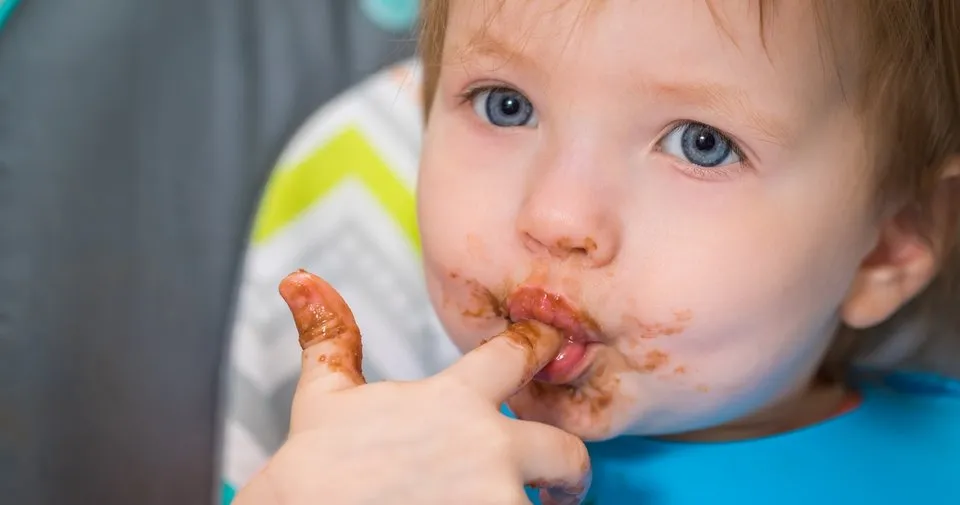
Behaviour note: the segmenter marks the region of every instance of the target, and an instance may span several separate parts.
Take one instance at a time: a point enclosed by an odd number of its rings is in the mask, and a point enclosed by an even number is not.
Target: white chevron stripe
[[[423,118],[421,105],[415,94],[419,92],[420,82],[418,77],[410,73],[408,69],[404,69],[408,74],[403,83],[399,83],[389,76],[379,79],[372,80],[362,91],[365,95],[374,97],[377,104],[388,111],[391,121],[410,126],[421,126]]]
[[[299,375],[300,357],[294,325],[276,288],[281,278],[296,268],[305,267],[331,280],[351,306],[364,333],[364,368],[376,376],[403,380],[416,379],[435,372],[460,356],[433,315],[423,284],[419,255],[380,204],[358,180],[348,178],[270,239],[248,250],[230,351],[230,366],[244,377],[243,387],[260,389],[264,400],[243,396],[266,409],[275,409],[275,397],[289,395],[290,380]],[[359,129],[367,141],[408,188],[415,188],[422,120],[418,97],[410,91],[420,85],[420,69],[412,59],[405,65],[410,77],[402,82],[388,72],[382,72],[344,94],[312,115],[288,144],[274,170],[292,168],[350,125]],[[244,411],[237,411],[238,418],[226,420],[223,475],[230,484],[242,485],[260,468],[270,454],[242,424]]]
[[[300,356],[297,340],[297,333],[291,318],[279,333],[280,338],[269,343],[262,342],[256,330],[264,325],[252,325],[242,321],[238,323],[233,333],[232,356],[232,364],[238,372],[244,375],[251,383],[262,391],[273,391],[291,376],[296,376],[300,369]],[[248,304],[241,304],[241,310]],[[275,325],[272,330],[277,331]]]
[[[277,166],[287,168],[311,155],[314,151],[333,135],[342,131],[344,126],[357,122],[375,123],[381,120],[375,117],[369,120],[369,110],[364,109],[370,106],[362,100],[358,100],[358,96],[372,92],[390,95],[392,90],[391,100],[396,104],[389,109],[389,115],[395,111],[407,118],[417,106],[406,91],[401,88],[385,74],[377,74],[360,85],[349,90],[319,109],[308,118],[290,141],[278,159]],[[403,170],[404,179],[410,179],[409,170]],[[418,119],[410,124],[419,126],[422,122]]]
[[[305,251],[314,245],[321,246],[327,244],[314,244],[318,240],[337,240],[329,235],[337,229],[340,223],[347,220],[359,222],[384,253],[419,269],[420,261],[418,255],[395,224],[392,218],[383,211],[378,201],[372,197],[361,182],[349,176],[342,183],[316,202],[295,220],[272,236],[266,243],[258,244],[249,251],[244,279],[275,279],[277,283],[284,276],[300,266]]]
[[[412,191],[416,184],[419,159],[419,149],[422,136],[419,119],[409,125],[417,125],[400,130],[406,122],[384,121],[385,117],[393,118],[396,109],[410,108],[404,106],[403,100],[398,99],[396,104],[391,104],[384,95],[387,91],[372,93],[364,91],[371,88],[364,88],[351,91],[350,101],[335,104],[315,121],[311,119],[297,135],[281,158],[278,168],[288,169],[310,156],[332,138],[348,127],[354,127],[360,130],[369,146],[389,165],[392,172]]]
[[[335,256],[352,263],[349,268],[374,279],[387,279],[389,275],[417,279],[418,273],[377,272],[385,265],[365,264],[363,251],[351,250],[349,235],[337,242],[338,224],[348,220],[364,238],[376,242],[379,253],[395,259],[399,265],[410,265],[410,270],[419,269],[419,260],[389,216],[380,211],[379,205],[357,181],[345,181],[269,242],[253,249],[249,254],[233,340],[233,362],[237,370],[265,391],[271,391],[286,379],[299,373],[299,356],[294,325],[275,288],[282,276],[302,266],[323,275],[347,267],[329,261]],[[378,304],[371,304],[369,291],[343,281],[336,286],[353,310],[364,333],[364,355],[384,376],[397,379],[411,379],[424,376],[427,369],[414,344],[398,337],[398,329],[416,327],[417,322],[385,321],[384,317],[396,317],[375,309]],[[400,287],[381,286],[382,296],[388,298],[399,293]],[[325,248],[332,256],[310,255],[316,248]],[[265,330],[278,334],[272,340],[256,334]],[[404,290],[422,290],[414,280],[413,285],[402,286]],[[420,302],[428,306],[425,296]],[[396,265],[386,267],[395,270]]]
[[[434,374],[451,365],[462,356],[461,352],[452,342],[432,308],[428,307],[427,313],[424,317],[426,324],[425,330],[431,340],[428,343],[434,350],[435,367]]]
[[[383,311],[369,299],[367,293],[356,289],[347,283],[340,291],[350,306],[362,328],[364,343],[364,358],[392,380],[413,380],[423,378],[427,371],[416,349],[398,337],[397,322],[384,317]]]
[[[228,420],[225,425],[222,476],[229,484],[238,488],[243,485],[262,468],[269,456],[254,440],[246,430],[238,424]]]
[[[403,123],[383,120],[383,116],[392,118],[394,114],[389,103],[382,103],[384,98],[369,94],[360,94],[357,100],[355,109],[358,116],[353,119],[353,125],[360,130],[370,146],[388,163],[392,171],[411,191],[416,185],[419,163],[419,150],[422,134],[419,123],[414,123],[417,127],[401,130]]]
[[[343,131],[344,126],[352,122],[359,115],[357,111],[359,105],[356,99],[357,91],[352,89],[343,95],[335,99],[308,117],[302,126],[294,135],[281,154],[276,163],[274,170],[289,169],[309,156],[319,147],[323,145],[329,138]]]

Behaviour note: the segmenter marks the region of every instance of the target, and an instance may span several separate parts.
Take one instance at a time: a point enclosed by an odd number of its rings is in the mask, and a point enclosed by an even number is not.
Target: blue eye
[[[686,122],[676,127],[661,140],[661,147],[662,151],[697,166],[709,168],[737,163],[741,161],[738,147],[725,135],[718,130],[705,124],[694,122]]]
[[[486,121],[495,126],[504,128],[519,127],[534,127],[537,123],[532,103],[521,92],[508,88],[487,88],[474,91],[470,97],[475,113]]]

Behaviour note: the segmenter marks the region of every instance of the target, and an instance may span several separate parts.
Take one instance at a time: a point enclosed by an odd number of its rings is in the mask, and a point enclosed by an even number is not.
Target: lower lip
[[[536,381],[554,384],[569,384],[575,381],[583,375],[593,360],[593,350],[596,346],[591,343],[568,341],[567,341],[553,361],[546,365],[535,377]]]

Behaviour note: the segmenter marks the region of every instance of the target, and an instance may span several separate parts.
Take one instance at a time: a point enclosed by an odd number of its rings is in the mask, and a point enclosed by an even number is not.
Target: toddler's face
[[[592,440],[623,434],[670,434],[721,425],[785,399],[807,385],[840,322],[838,312],[861,263],[876,243],[878,224],[859,124],[844,97],[835,66],[826,62],[809,2],[782,2],[768,24],[765,48],[754,2],[717,2],[716,19],[705,0],[606,0],[587,10],[587,1],[507,2],[452,1],[438,88],[426,134],[419,185],[419,214],[429,289],[440,318],[458,346],[467,351],[503,328],[508,319],[538,318],[565,330],[571,341],[554,364],[509,402],[520,417],[548,422]]]

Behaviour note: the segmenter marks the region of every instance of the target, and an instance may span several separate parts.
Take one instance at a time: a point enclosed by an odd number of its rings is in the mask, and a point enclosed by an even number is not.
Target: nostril
[[[524,245],[529,251],[540,254],[545,253],[551,253],[550,247],[545,244],[536,238],[532,235],[528,233],[523,233],[522,238]]]
[[[590,256],[596,249],[596,244],[592,239],[588,237],[584,239],[574,239],[565,237],[556,241],[552,249],[553,254],[564,257],[573,256]]]
[[[585,254],[593,254],[597,249],[597,244],[594,239],[590,237],[586,237],[584,240],[583,250]]]
[[[542,237],[526,232],[522,232],[521,239],[526,249],[536,254],[547,254],[561,260],[580,258],[581,260],[594,261],[594,257],[599,253],[597,241],[589,236],[571,236],[565,235],[557,237]]]

